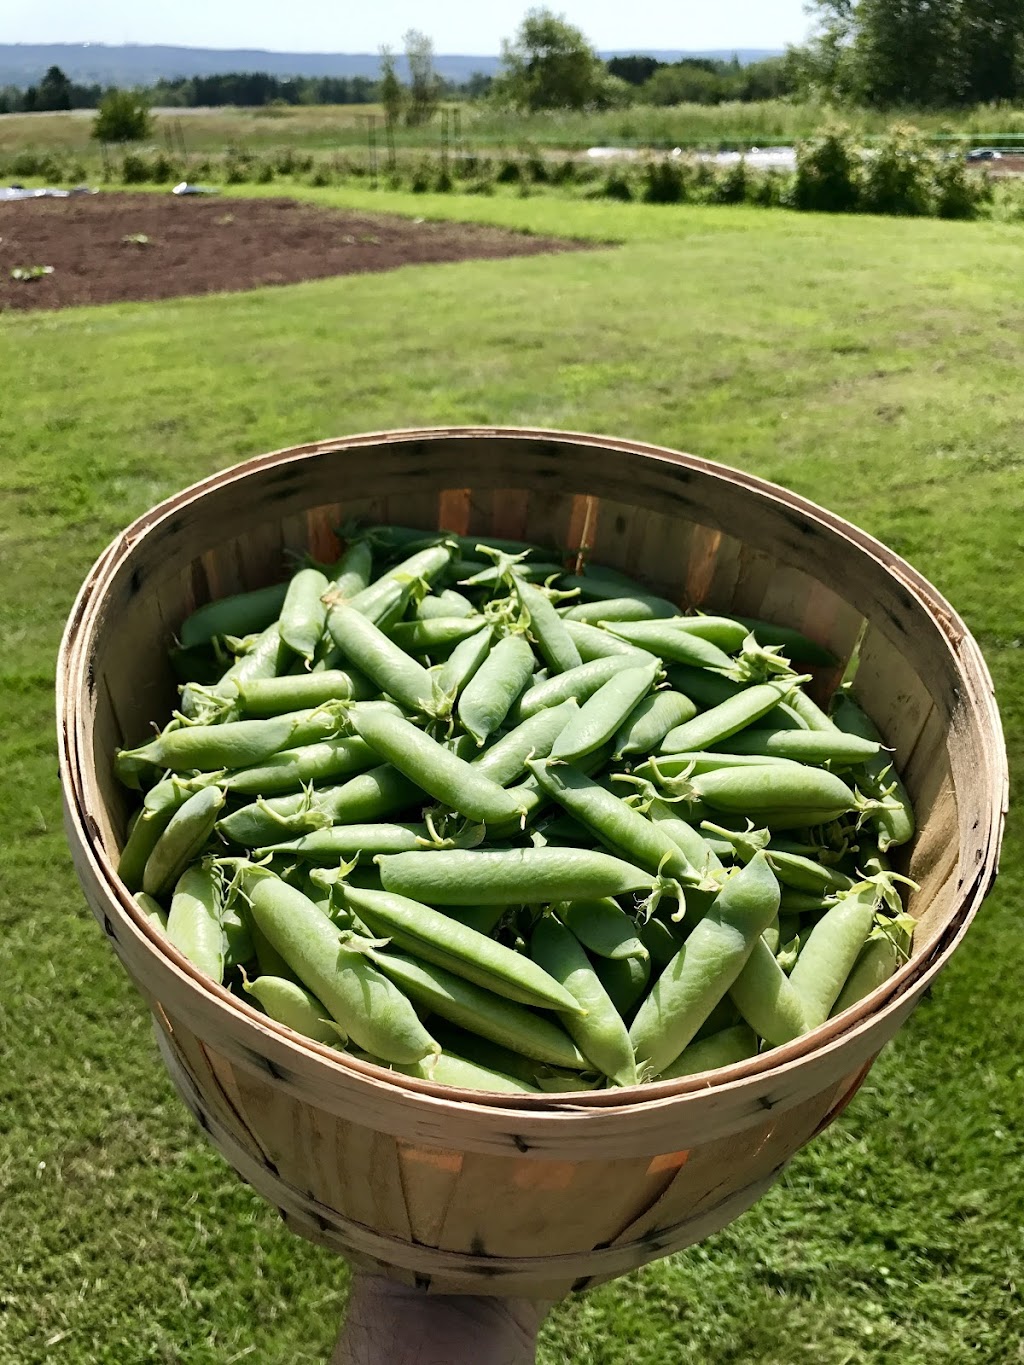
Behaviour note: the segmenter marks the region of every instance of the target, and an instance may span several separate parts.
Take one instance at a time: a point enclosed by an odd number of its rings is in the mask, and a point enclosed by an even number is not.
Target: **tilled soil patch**
[[[157,299],[245,289],[350,274],[383,271],[402,266],[501,258],[588,248],[588,244],[533,236],[475,224],[429,222],[328,209],[283,198],[244,200],[148,194],[104,193],[90,196],[0,203],[0,310],[55,309],[86,304]],[[12,270],[51,266],[52,272],[26,282],[12,279]]]

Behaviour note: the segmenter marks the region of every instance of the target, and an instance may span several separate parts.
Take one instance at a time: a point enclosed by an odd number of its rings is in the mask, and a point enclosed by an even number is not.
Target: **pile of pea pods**
[[[844,688],[826,715],[807,693],[805,666],[836,665],[824,649],[794,630],[736,617],[686,613],[619,572],[591,564],[571,573],[536,546],[381,527],[348,531],[342,560],[329,568],[307,562],[284,584],[207,603],[184,621],[172,658],[182,683],[180,708],[151,742],[116,754],[118,776],[142,796],[118,868],[145,915],[197,968],[298,1033],[412,1077],[475,1090],[561,1092],[685,1077],[742,1061],[812,1030],[884,983],[908,955],[913,931],[888,854],[914,834],[913,808],[878,733]]]

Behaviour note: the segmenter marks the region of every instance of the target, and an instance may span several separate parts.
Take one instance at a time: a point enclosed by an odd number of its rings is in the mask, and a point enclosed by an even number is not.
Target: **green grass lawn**
[[[996,680],[1013,763],[1024,757],[1021,386],[1024,349],[1023,229],[1010,226],[767,214],[751,210],[388,196],[328,190],[320,201],[434,216],[460,216],[626,243],[608,251],[397,271],[230,296],[0,318],[0,611],[3,780],[0,801],[0,1363],[219,1365],[248,1359],[269,1365],[324,1361],[336,1332],[347,1293],[343,1263],[296,1240],[208,1147],[162,1073],[146,1012],[85,907],[63,838],[53,738],[53,661],[66,612],[93,558],[126,522],[185,483],[250,454],[343,432],[435,423],[509,423],[613,432],[698,452],[774,479],[836,510],[885,540],[935,581],[977,632]],[[1007,1365],[1024,1360],[1024,1027],[1020,1010],[1022,827],[1011,814],[1002,877],[956,960],[881,1061],[841,1122],[795,1160],[777,1188],[739,1222],[702,1245],[556,1309],[542,1335],[541,1362],[580,1365]]]

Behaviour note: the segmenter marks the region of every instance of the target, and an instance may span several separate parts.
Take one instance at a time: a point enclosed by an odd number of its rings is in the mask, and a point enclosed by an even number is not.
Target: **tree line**
[[[816,34],[807,47],[794,53],[800,87],[843,103],[880,107],[944,108],[1024,100],[1024,0],[812,0],[811,10],[816,20]]]
[[[799,97],[828,99],[838,104],[909,108],[950,107],[1024,99],[1024,0],[809,0],[816,28],[808,45],[753,64],[689,57],[669,64],[641,54],[602,61],[582,31],[545,7],[528,10],[514,38],[502,44],[502,69],[495,79],[480,73],[458,86],[437,74],[431,38],[415,29],[406,33],[404,41],[407,81],[400,78],[395,53],[382,48],[380,78],[310,77],[282,78],[263,73],[230,73],[165,80],[135,94],[141,102],[172,107],[382,103],[389,119],[415,125],[429,120],[441,99],[487,99],[525,111],[622,107],[632,104],[707,104]],[[0,89],[0,112],[55,110],[97,106],[111,93],[96,86],[76,85],[55,65],[28,90]]]

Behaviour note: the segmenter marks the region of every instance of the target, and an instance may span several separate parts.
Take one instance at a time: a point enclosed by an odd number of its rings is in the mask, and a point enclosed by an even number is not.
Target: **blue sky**
[[[131,0],[1,0],[0,42],[53,43],[57,42],[150,43],[219,48],[259,48],[292,51],[375,52],[383,43],[399,48],[403,32],[418,27],[432,37],[436,51],[473,54],[497,53],[501,38],[513,35],[530,0],[377,0],[361,5],[325,0],[174,0],[170,4],[150,5]],[[696,49],[742,47],[778,48],[803,39],[810,25],[800,0],[612,0],[554,0],[550,7],[565,14],[600,49]]]

